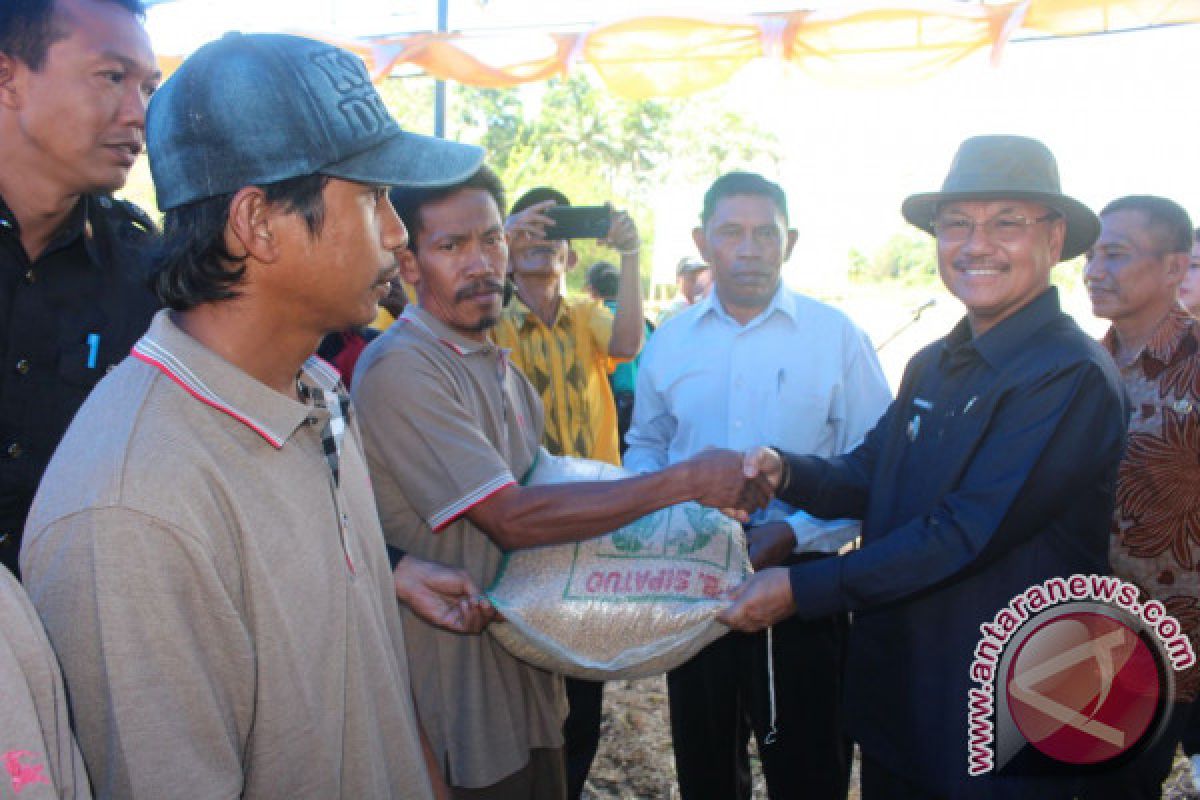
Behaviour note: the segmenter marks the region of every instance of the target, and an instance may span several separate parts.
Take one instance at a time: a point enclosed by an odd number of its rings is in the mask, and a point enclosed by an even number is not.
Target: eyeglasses
[[[1003,243],[1013,243],[1021,240],[1032,225],[1056,219],[1060,216],[1058,212],[1051,212],[1043,216],[1032,219],[1017,214],[1002,214],[980,223],[968,217],[953,215],[940,216],[934,219],[932,225],[935,235],[944,242],[955,243],[965,242],[973,235],[977,225],[981,224],[986,238],[992,241]]]

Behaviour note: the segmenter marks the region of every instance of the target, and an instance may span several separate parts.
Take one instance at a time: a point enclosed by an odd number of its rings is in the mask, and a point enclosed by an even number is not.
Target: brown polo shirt
[[[18,797],[22,800],[84,800],[91,797],[86,772],[69,726],[67,702],[60,670],[37,614],[19,584],[7,569],[0,564],[0,798]]]
[[[324,363],[311,358],[298,378],[313,404],[297,402],[253,379],[186,335],[161,311],[132,354],[98,385],[75,418],[46,473],[29,518],[22,553],[23,576],[63,666],[81,749],[98,796],[150,798],[429,798],[432,793],[422,758],[394,589],[355,424],[342,414],[336,374]]]
[[[415,305],[408,306],[399,321],[364,350],[355,373],[353,391],[384,531],[389,543],[421,556],[461,566],[484,588],[492,582],[501,559],[501,550],[463,515],[468,509],[522,477],[534,461],[542,435],[542,410],[535,390],[499,347],[463,338]],[[406,612],[404,623],[418,712],[440,762],[447,763],[450,784],[461,787],[488,787],[524,767],[532,748],[561,747],[565,701],[560,678],[516,660],[485,631],[481,636],[462,636],[437,630]]]

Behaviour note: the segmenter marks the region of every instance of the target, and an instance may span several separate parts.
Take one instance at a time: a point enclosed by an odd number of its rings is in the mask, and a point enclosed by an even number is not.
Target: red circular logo
[[[1160,675],[1153,652],[1137,633],[1119,620],[1100,613],[1080,611],[1059,615],[1036,628],[1022,643],[1010,663],[1006,687],[1012,719],[1024,738],[1040,752],[1058,761],[1077,765],[1101,763],[1118,756],[1136,745],[1154,721],[1161,694]]]

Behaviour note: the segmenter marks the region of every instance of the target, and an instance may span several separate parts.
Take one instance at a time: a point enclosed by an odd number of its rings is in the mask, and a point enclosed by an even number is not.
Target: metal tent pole
[[[446,109],[446,86],[444,80],[436,80],[435,85],[434,112],[435,117],[434,124],[434,132],[437,137],[445,137]],[[438,0],[438,33],[444,33],[448,31],[448,0]]]

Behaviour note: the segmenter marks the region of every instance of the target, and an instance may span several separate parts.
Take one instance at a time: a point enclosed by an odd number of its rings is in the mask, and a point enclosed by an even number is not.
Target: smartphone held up
[[[551,240],[594,239],[603,239],[608,236],[612,220],[612,209],[608,206],[560,206],[548,207],[543,213],[553,220],[553,224],[545,228],[544,237]]]

